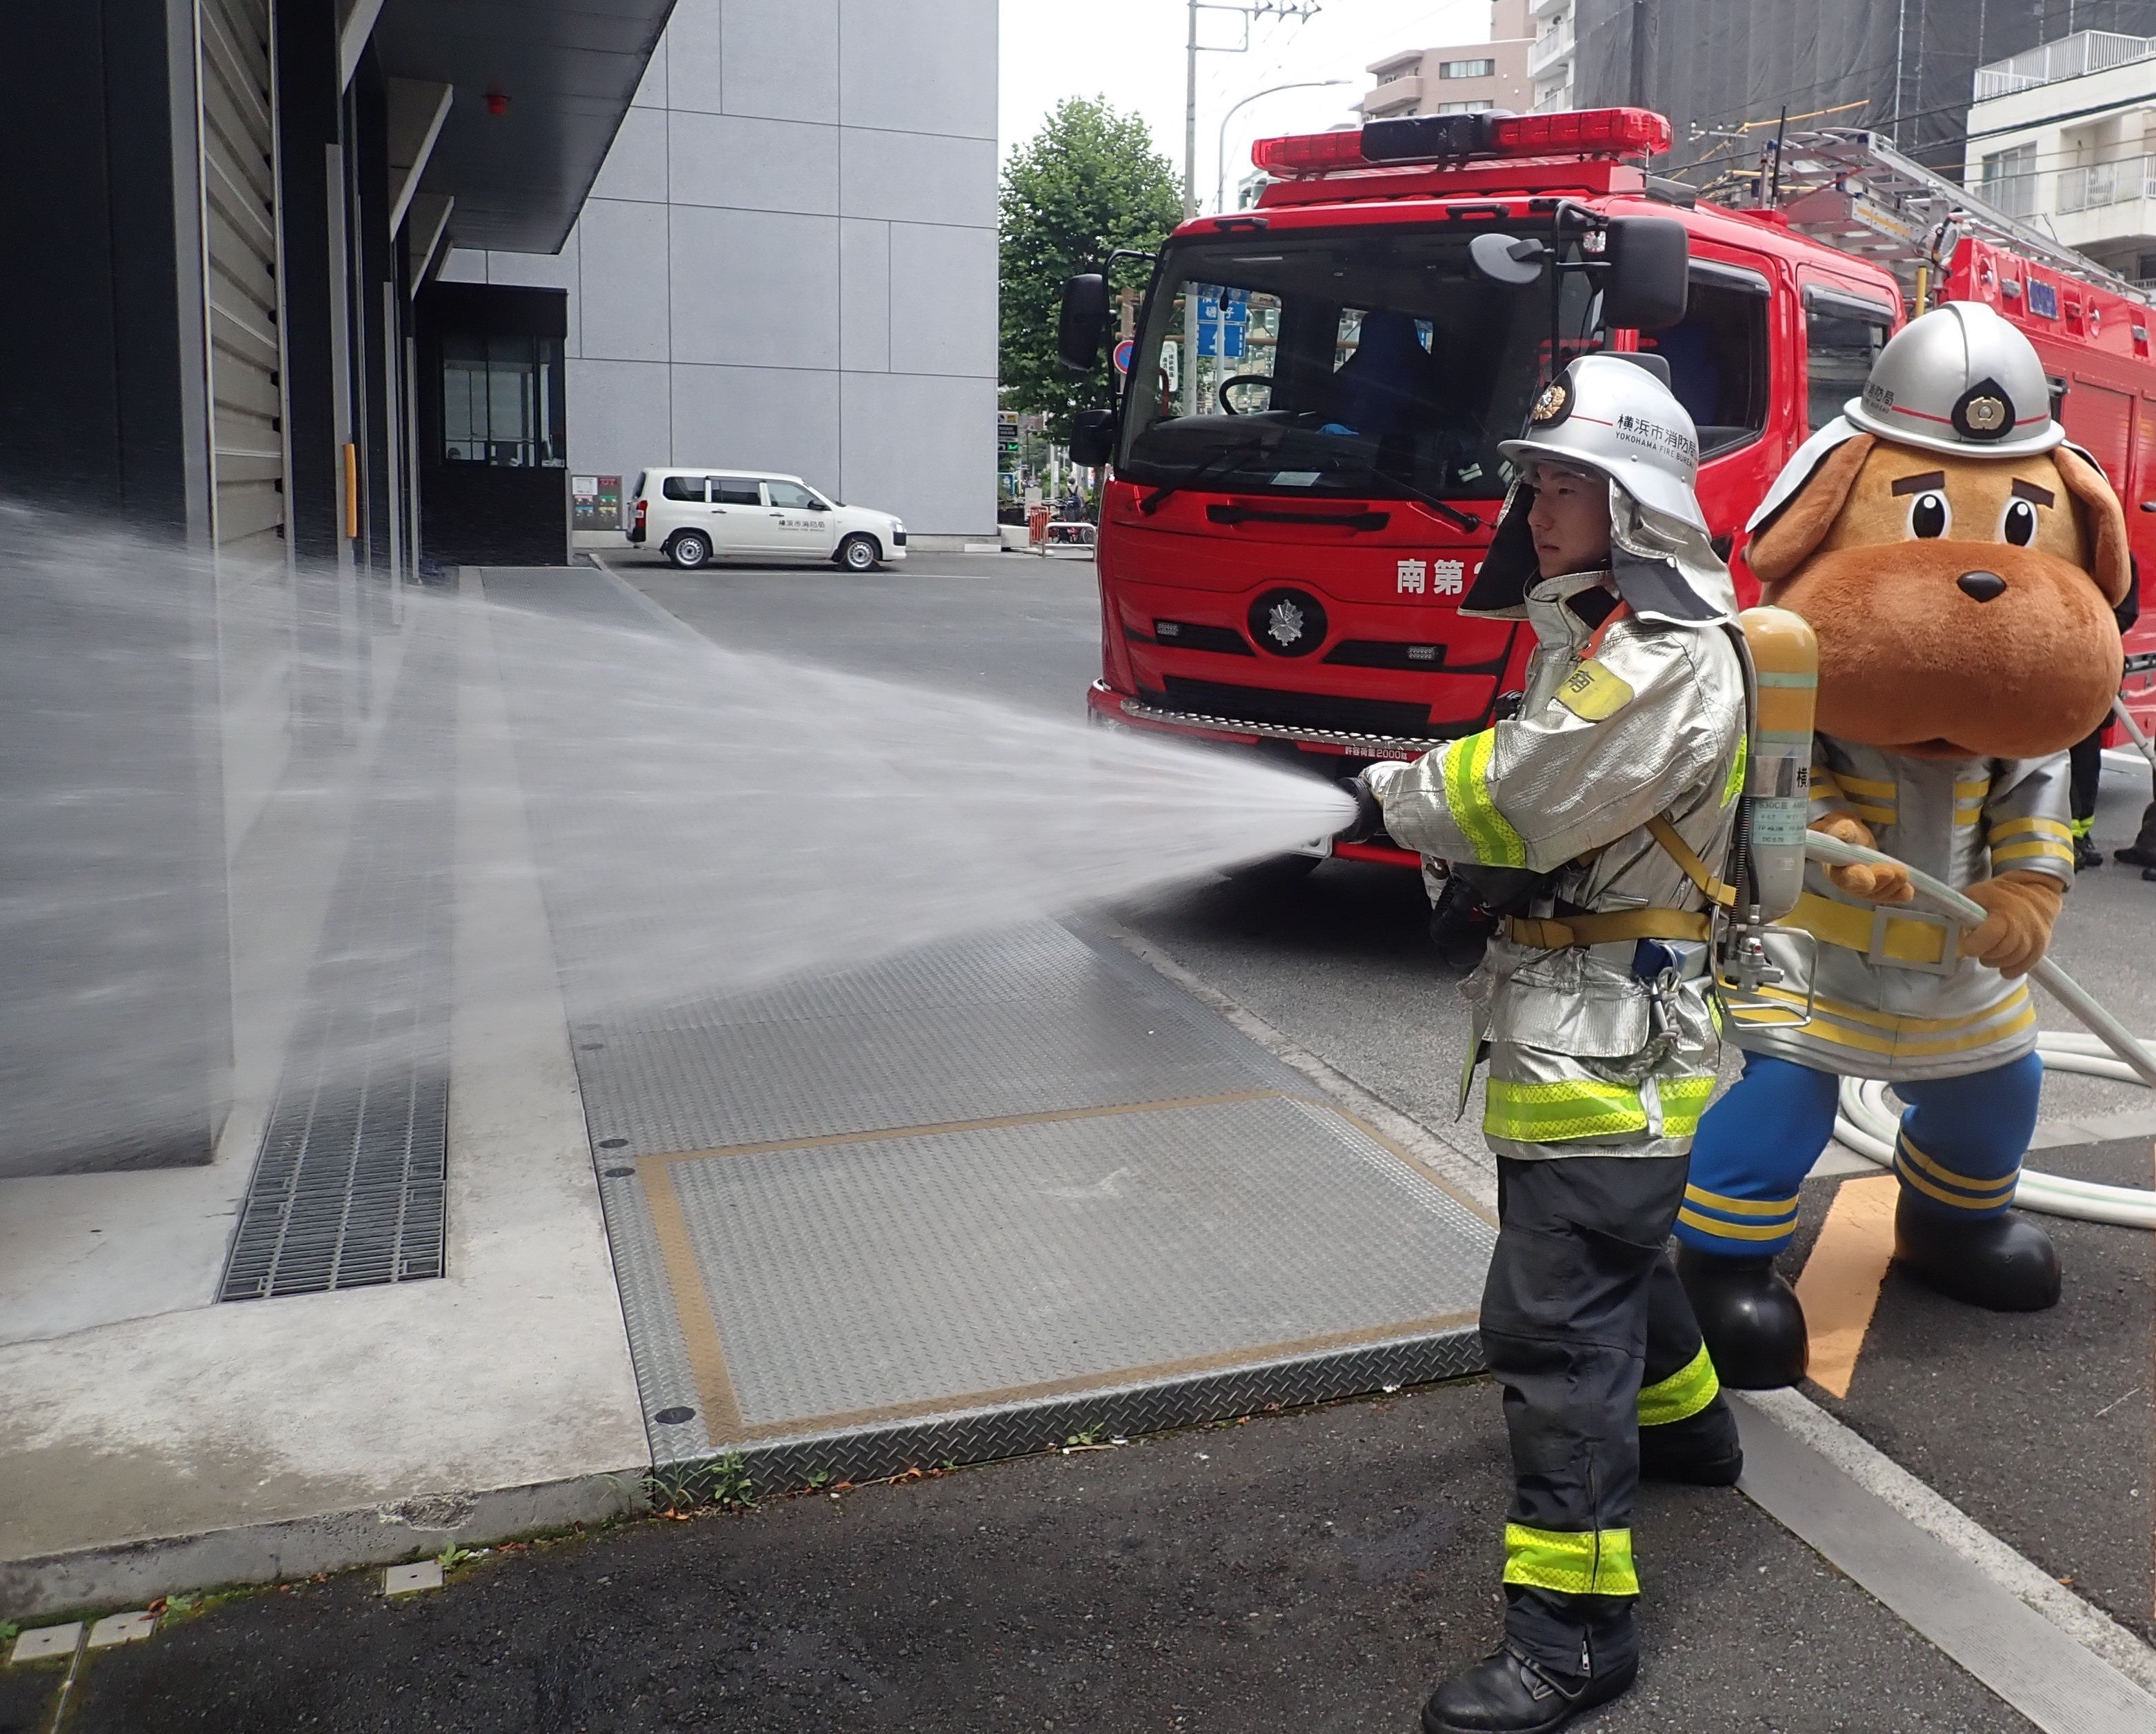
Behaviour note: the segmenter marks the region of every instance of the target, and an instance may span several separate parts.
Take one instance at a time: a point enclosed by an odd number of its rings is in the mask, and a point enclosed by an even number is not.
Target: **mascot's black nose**
[[[1957,581],[1958,587],[1969,597],[1979,602],[1989,602],[2004,593],[2007,587],[2005,581],[1996,574],[1985,571],[1974,571],[1964,573]]]

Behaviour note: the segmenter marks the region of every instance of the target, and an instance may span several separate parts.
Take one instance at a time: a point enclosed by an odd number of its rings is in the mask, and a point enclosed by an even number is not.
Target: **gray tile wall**
[[[568,288],[568,444],[575,470],[624,475],[667,463],[792,470],[850,501],[896,511],[919,533],[993,533],[997,309],[996,0],[680,0],[578,221],[558,256],[455,251],[443,270],[447,279]]]

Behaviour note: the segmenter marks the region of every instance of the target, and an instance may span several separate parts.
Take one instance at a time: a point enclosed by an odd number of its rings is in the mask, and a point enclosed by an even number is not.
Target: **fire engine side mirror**
[[[1499,233],[1485,233],[1476,235],[1469,244],[1470,261],[1476,271],[1490,280],[1507,287],[1527,287],[1540,280],[1548,251],[1543,243],[1534,239],[1522,239]]]
[[[1110,298],[1106,274],[1100,273],[1083,273],[1069,277],[1064,285],[1057,338],[1057,355],[1065,367],[1075,372],[1087,372],[1096,365],[1110,316]]]
[[[1092,408],[1078,411],[1072,417],[1072,431],[1068,449],[1072,463],[1084,467],[1095,469],[1107,462],[1112,452],[1116,433],[1116,413],[1110,409]]]
[[[1626,217],[1611,218],[1607,226],[1602,289],[1602,321],[1606,326],[1655,331],[1677,324],[1684,318],[1687,305],[1689,262],[1688,233],[1681,223],[1665,218]]]

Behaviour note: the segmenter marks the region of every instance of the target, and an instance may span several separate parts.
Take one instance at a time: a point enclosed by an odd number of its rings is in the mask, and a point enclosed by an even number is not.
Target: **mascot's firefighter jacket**
[[[1770,940],[1785,1020],[1736,1018],[1732,1036],[1748,1054],[1745,1076],[1707,1118],[1678,1227],[1686,1285],[1722,1377],[1739,1385],[1788,1384],[1803,1374],[1802,1315],[1768,1262],[1794,1234],[1798,1187],[1830,1135],[1837,1075],[1887,1079],[1909,1105],[1897,1144],[1897,1259],[1921,1280],[1957,1298],[1999,1309],[2035,1310],[2057,1297],[2057,1263],[2041,1230],[2008,1211],[2041,1078],[2027,971],[2041,956],[2074,870],[2066,750],[2103,717],[2120,675],[2120,642],[2108,611],[2131,582],[2123,511],[2093,460],[2062,442],[2041,365],[2028,340],[1988,305],[1949,302],[1897,333],[1876,360],[1863,393],[1794,455],[1752,521],[1748,557],[1768,602],[1804,615],[1820,639],[1820,705],[1811,777],[1812,828],[1884,852],[1958,889],[1988,912],[1970,931],[1917,907],[1899,869],[1808,866],[1805,894],[1788,922],[1812,938]]]

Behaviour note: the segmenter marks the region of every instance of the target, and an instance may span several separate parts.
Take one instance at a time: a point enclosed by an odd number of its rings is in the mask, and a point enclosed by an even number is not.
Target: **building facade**
[[[1978,69],[1969,115],[1964,183],[2011,215],[2039,220],[2057,239],[2131,280],[2156,282],[2156,38],[2082,31]]]
[[[1566,15],[1568,90],[1563,107],[1631,104],[1659,110],[1673,121],[1675,146],[1662,169],[1698,182],[1756,162],[1786,102],[1792,126],[1872,128],[1928,166],[1952,175],[1959,172],[1976,69],[2074,30],[2156,34],[2156,0],[2038,0],[2010,6],[1997,0],[1809,0],[1799,6],[1765,0],[1535,0],[1538,16]],[[1537,74],[1537,100],[1556,96],[1554,83]]]
[[[1576,31],[1575,16],[1580,0],[1528,0],[1528,33],[1532,38],[1527,53],[1527,70],[1530,86],[1529,107],[1537,111],[1573,108],[1573,67]]]
[[[458,246],[442,271],[445,281],[552,287],[567,291],[567,451],[578,475],[624,479],[656,464],[704,464],[794,472],[845,500],[897,512],[916,534],[993,534],[998,316],[996,0],[679,0],[588,200],[559,253],[538,255]]]
[[[1368,64],[1375,83],[1356,104],[1365,121],[1414,115],[1486,111],[1495,108],[1520,112],[1529,105],[1527,0],[1492,0],[1490,38],[1485,41],[1401,51]]]

